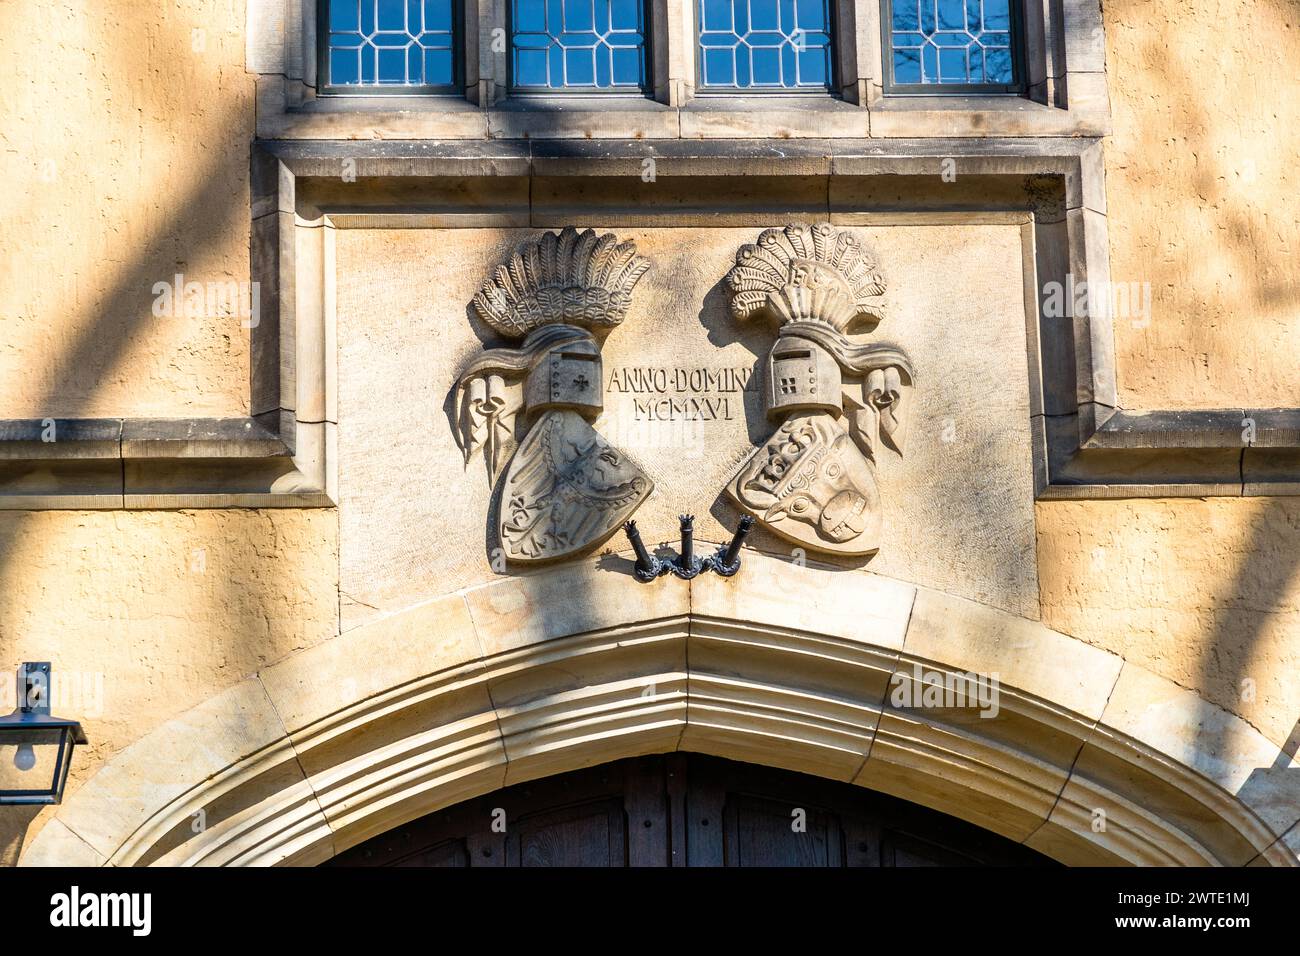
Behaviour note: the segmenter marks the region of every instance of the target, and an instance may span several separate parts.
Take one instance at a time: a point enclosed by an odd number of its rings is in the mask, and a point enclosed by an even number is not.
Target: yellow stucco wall
[[[153,285],[179,272],[198,281],[248,280],[248,150],[254,123],[254,80],[244,69],[244,8],[238,0],[110,0],[58,5],[0,0],[0,312],[0,417],[241,415],[247,412],[248,338],[236,315],[162,319],[152,316]],[[1179,0],[1107,0],[1104,9],[1115,134],[1105,145],[1113,279],[1151,282],[1155,305],[1149,325],[1117,324],[1121,403],[1132,408],[1300,406],[1300,285],[1293,264],[1300,247],[1300,182],[1293,162],[1300,98],[1285,95],[1277,65],[1300,61],[1300,12],[1290,0],[1185,4]],[[0,663],[52,658],[60,671],[105,673],[104,714],[86,721],[93,744],[77,757],[71,788],[140,734],[272,661],[334,635],[338,624],[338,518],[330,511],[0,514]],[[1121,654],[1241,715],[1277,743],[1293,732],[1300,695],[1300,499],[1043,502],[1036,506],[1043,622]],[[0,864],[10,863],[49,813],[0,819]]]
[[[1037,506],[1040,584],[1044,624],[1105,648],[1189,688],[1242,717],[1276,743],[1286,742],[1300,716],[1300,684],[1294,679],[1300,664],[1300,499],[1213,499],[1040,502]]]
[[[272,662],[334,636],[338,625],[336,513],[328,510],[206,511],[182,512],[0,512],[0,652],[7,681],[20,660],[53,660],[57,681],[66,681],[67,707],[54,709],[76,714],[85,726],[91,745],[78,750],[68,787],[71,792],[116,752],[170,718]],[[29,829],[34,809],[7,809],[0,816],[0,866],[15,861],[22,838],[32,839],[55,808],[48,808]]]
[[[88,0],[72,3],[29,3],[6,0],[0,6],[0,227],[0,417],[226,416],[248,414],[248,336],[237,314],[163,319],[153,315],[154,285],[182,273],[191,282],[249,281],[249,147],[254,121],[254,79],[244,71],[244,5],[242,0]]]
[[[1300,402],[1300,284],[1294,264],[1300,248],[1300,178],[1293,159],[1300,144],[1300,102],[1276,68],[1300,57],[1300,8],[1288,0],[1185,2],[1174,0],[1108,0],[1102,5],[1114,133],[1104,144],[1113,281],[1152,283],[1151,321],[1115,321],[1120,402],[1125,408],[1296,407]],[[1300,662],[1300,500],[1169,499],[1038,503],[1037,510],[1043,622],[1132,659],[1242,716],[1276,742],[1286,741],[1300,715],[1300,689],[1293,677]]]
[[[152,314],[155,282],[249,280],[249,146],[254,124],[254,78],[245,72],[243,0],[101,0],[64,4],[35,4],[6,0],[0,4],[0,238],[0,417],[231,416],[248,412],[248,335],[238,314],[164,319]],[[70,789],[134,738],[263,664],[332,634],[337,621],[335,518],[328,512],[4,513],[0,513],[0,652],[7,673],[23,659],[53,659],[58,671],[105,675],[103,713],[87,722],[92,743],[75,761]],[[30,813],[15,811],[0,821],[0,864],[15,861]],[[33,838],[49,810],[25,834]]]
[[[1120,402],[1125,408],[1294,407],[1300,404],[1300,279],[1294,264],[1300,251],[1300,173],[1294,160],[1300,143],[1300,98],[1294,92],[1294,77],[1283,65],[1300,61],[1300,8],[1291,0],[1107,0],[1102,4],[1114,135],[1104,143],[1113,281],[1151,283],[1151,319],[1116,320],[1116,341]]]

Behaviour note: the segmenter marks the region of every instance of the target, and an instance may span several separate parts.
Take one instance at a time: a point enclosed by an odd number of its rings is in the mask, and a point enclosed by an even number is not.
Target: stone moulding
[[[263,319],[251,331],[250,418],[181,420],[81,419],[56,421],[56,441],[42,441],[46,420],[0,420],[0,509],[328,506],[334,501],[335,381],[333,314],[333,235],[340,228],[594,225],[602,229],[663,225],[740,225],[763,228],[794,221],[865,225],[911,222],[1013,221],[1021,225],[1036,494],[1043,498],[1287,495],[1300,492],[1300,409],[1131,410],[1118,407],[1111,317],[1106,314],[1050,318],[1043,306],[1048,282],[1107,282],[1109,263],[1101,145],[1096,138],[970,138],[612,142],[557,140],[436,141],[265,141],[254,144],[252,160],[252,276],[262,284]],[[944,161],[956,159],[957,179],[943,182]],[[655,182],[644,183],[645,160],[654,159]]]
[[[863,571],[835,574],[753,553],[737,578],[703,577],[628,590],[625,577],[586,560],[452,594],[373,622],[265,668],[129,745],[70,795],[24,851],[21,865],[310,865],[426,813],[509,785],[622,757],[685,750],[806,772],[879,790],[955,815],[1071,864],[1204,865],[1300,865],[1300,765],[1247,724],[1179,686],[1104,650],[1005,612]],[[984,719],[959,706],[919,706],[918,681],[962,686],[975,675],[999,677],[998,712]],[[196,835],[191,822],[201,809],[208,827]],[[1098,809],[1105,812],[1106,828],[1094,830]]]
[[[207,507],[315,507],[333,504],[325,469],[322,428],[284,419],[278,412],[254,418],[202,419],[61,419],[0,421],[0,509],[147,509]]]

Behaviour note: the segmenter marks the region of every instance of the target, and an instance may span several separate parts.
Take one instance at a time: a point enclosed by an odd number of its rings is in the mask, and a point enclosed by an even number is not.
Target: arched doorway
[[[330,866],[435,867],[666,866],[786,867],[1051,866],[1055,862],[1028,848],[947,815],[859,787],[803,774],[683,752],[627,759],[516,785],[430,814],[364,842],[326,863]]]
[[[1289,839],[1299,790],[1290,755],[1235,715],[1137,665],[1032,620],[869,572],[830,572],[754,552],[741,575],[635,585],[614,557],[509,577],[398,612],[289,656],[160,726],[116,755],[65,801],[22,853],[24,865],[315,865],[436,811],[509,788],[617,760],[675,753],[701,753],[845,783],[945,813],[1071,865],[1297,865]],[[907,688],[963,686],[973,675],[998,675],[997,713],[896,693]]]

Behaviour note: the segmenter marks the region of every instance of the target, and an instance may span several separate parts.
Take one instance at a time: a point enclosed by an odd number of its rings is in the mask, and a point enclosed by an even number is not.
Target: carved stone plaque
[[[444,228],[344,228],[337,233],[339,541],[342,618],[348,628],[456,589],[474,587],[536,566],[532,558],[506,560],[500,515],[511,522],[508,473],[547,413],[525,407],[530,363],[516,369],[484,352],[525,352],[528,334],[504,333],[482,319],[473,299],[498,270],[547,229],[457,226]],[[795,516],[755,527],[745,546],[788,559],[796,548],[817,564],[857,568],[929,586],[1023,615],[1037,607],[1030,393],[1024,367],[1027,346],[1021,223],[834,224],[876,252],[888,280],[887,316],[874,331],[846,333],[857,342],[887,338],[905,352],[920,384],[901,394],[908,407],[903,456],[881,440],[869,465],[878,498],[879,527],[864,524],[859,538],[876,537],[881,549],[873,555],[840,554],[814,547],[843,534],[857,522],[855,495],[844,495],[815,526]],[[727,542],[741,514],[765,515],[771,503],[743,508],[727,488],[799,411],[772,413],[768,357],[785,332],[766,309],[740,323],[734,314],[728,278],[738,251],[777,221],[750,226],[650,225],[606,228],[653,265],[636,283],[623,322],[607,333],[574,321],[575,340],[553,342],[550,355],[586,372],[568,380],[580,399],[594,362],[578,356],[577,337],[590,332],[603,373],[600,414],[574,413],[655,486],[632,514],[650,551],[678,549],[680,513],[694,513],[697,550]],[[852,415],[869,421],[860,375],[842,370],[841,414],[806,409],[808,419],[846,431]],[[466,404],[478,403],[479,443],[498,400],[495,482],[489,483],[487,443],[465,464]],[[618,532],[565,560],[591,559],[610,575],[628,575],[628,563],[601,557],[606,549],[627,557],[627,541]],[[460,383],[467,370],[483,359],[501,380]],[[817,444],[833,445],[833,431],[817,431]],[[618,504],[599,523],[615,526]],[[777,529],[806,533],[808,544]]]

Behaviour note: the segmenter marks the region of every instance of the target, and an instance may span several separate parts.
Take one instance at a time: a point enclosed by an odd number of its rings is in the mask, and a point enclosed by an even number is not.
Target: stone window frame
[[[924,130],[935,125],[948,127],[947,136],[987,129],[990,135],[1067,135],[1071,125],[1081,129],[1076,135],[1107,135],[1109,131],[1109,100],[1106,85],[1105,46],[1100,0],[1022,0],[1021,38],[1025,91],[1021,93],[943,93],[887,92],[883,14],[884,2],[854,3],[859,15],[856,56],[868,69],[862,70],[855,99],[878,113],[872,135],[889,135],[894,126],[901,128],[897,135],[924,135]],[[1007,121],[1008,114],[1019,117],[1019,121]]]
[[[647,92],[606,91],[582,94],[576,91],[509,93],[506,47],[492,51],[492,29],[508,32],[507,0],[462,0],[464,93],[410,95],[374,93],[317,95],[316,0],[248,0],[247,68],[258,76],[258,135],[263,138],[315,138],[486,139],[538,135],[622,139],[729,138],[762,136],[832,138],[944,136],[1103,136],[1111,132],[1100,0],[1025,0],[1026,94],[891,95],[885,92],[880,0],[834,0],[837,94],[808,91],[697,91],[696,0],[649,0]]]

